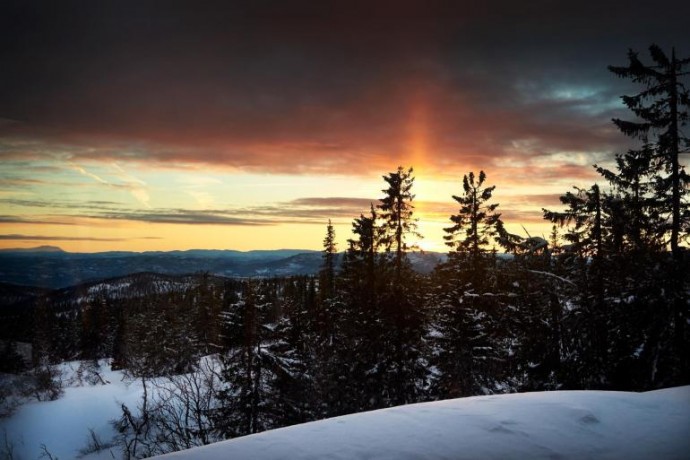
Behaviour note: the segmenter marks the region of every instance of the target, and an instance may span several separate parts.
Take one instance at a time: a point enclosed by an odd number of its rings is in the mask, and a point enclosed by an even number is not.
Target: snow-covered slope
[[[163,456],[158,458],[206,460],[245,459],[261,460],[276,459],[392,459],[682,459],[690,459],[690,386],[638,394],[621,392],[571,391],[476,397],[412,405],[347,416],[280,429]]]
[[[257,460],[280,459],[492,459],[690,459],[690,386],[643,393],[572,391],[485,396],[411,405],[330,419],[271,431],[164,456],[171,459],[248,459]],[[36,459],[41,457],[41,444],[55,457],[62,459],[77,458],[89,441],[89,428],[106,445],[116,433],[110,421],[121,416],[121,402],[135,409],[142,393],[141,382],[124,380],[121,372],[109,370],[103,362],[97,384],[91,385],[78,379],[79,361],[61,365],[66,388],[64,395],[56,401],[25,403],[11,416],[0,420],[0,459],[6,457],[10,448],[14,459]],[[110,446],[81,458],[87,460],[121,458],[120,447]]]

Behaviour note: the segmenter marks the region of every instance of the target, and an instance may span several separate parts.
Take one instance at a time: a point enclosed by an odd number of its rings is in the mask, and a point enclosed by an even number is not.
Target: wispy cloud
[[[201,208],[206,209],[213,207],[215,204],[215,199],[211,193],[205,191],[190,189],[192,190],[186,190],[186,193],[193,197],[196,202]]]
[[[2,198],[0,204],[8,206],[14,206],[20,208],[45,208],[71,210],[100,210],[109,211],[117,209],[125,209],[124,203],[106,200],[95,200],[75,201],[41,198],[30,199]]]
[[[72,163],[71,168],[81,174],[94,180],[98,183],[108,187],[125,189],[129,191],[134,198],[142,205],[147,208],[151,209],[150,200],[150,196],[145,182],[129,174],[120,166],[116,162],[111,164],[116,176],[122,182],[111,182],[96,174],[87,170],[83,167]]]
[[[107,185],[111,185],[106,181],[100,177],[95,174],[92,173],[77,165],[73,165],[72,168],[76,171],[83,175],[92,179],[93,179],[98,182]]]
[[[0,187],[21,187],[41,185],[46,185],[52,183],[45,180],[26,178],[0,178]]]
[[[185,210],[160,210],[149,212],[134,212],[106,213],[89,216],[93,218],[122,220],[155,223],[197,225],[217,225],[240,226],[257,226],[274,225],[278,223],[270,220],[265,220],[234,216],[222,213]]]
[[[0,215],[0,224],[15,224],[38,225],[75,225],[74,222],[67,221],[63,218],[48,218],[44,217],[34,218],[27,218],[19,216],[7,215]]]
[[[0,222],[33,223],[58,223],[61,218],[119,220],[155,223],[195,225],[260,226],[269,226],[289,223],[322,224],[329,219],[347,221],[369,210],[371,203],[375,206],[379,203],[378,199],[350,197],[303,197],[297,199],[273,204],[231,208],[201,209],[161,208],[142,211],[123,207],[118,202],[102,201],[92,201],[79,205],[69,202],[34,200],[0,200],[0,204],[4,202],[26,207],[62,209],[64,214],[48,218],[39,216],[29,219],[12,216],[0,216]],[[541,218],[541,207],[558,205],[558,194],[534,194],[507,197],[503,200],[495,201],[504,203],[499,209],[507,220],[525,219],[531,222],[538,222]],[[448,201],[415,201],[417,217],[423,216],[425,220],[445,222],[458,209],[456,204],[450,197]],[[524,207],[532,207],[532,211],[525,211]]]
[[[367,209],[372,202],[375,204],[379,201],[377,199],[346,197],[303,197],[291,201],[287,203],[288,205],[327,208],[354,209]]]
[[[134,183],[144,186],[147,186],[146,182],[130,174],[121,166],[118,163],[114,162],[111,165],[117,173],[118,177],[125,182]]]
[[[150,196],[146,182],[128,173],[125,169],[115,162],[113,162],[112,165],[116,172],[116,176],[125,184],[130,186],[130,192],[135,199],[146,208],[151,209],[150,200]]]

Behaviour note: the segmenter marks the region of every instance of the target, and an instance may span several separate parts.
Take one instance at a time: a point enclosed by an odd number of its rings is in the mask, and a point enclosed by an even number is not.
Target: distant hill
[[[53,289],[69,287],[87,282],[145,272],[174,275],[202,272],[228,277],[266,277],[317,274],[322,262],[321,251],[293,249],[241,251],[229,250],[196,250],[161,252],[129,252],[71,253],[52,246],[43,246],[39,248],[0,251],[0,282]],[[428,252],[410,254],[410,259],[416,270],[427,274],[446,255]]]
[[[149,273],[143,272],[82,283],[67,287],[55,289],[40,288],[0,283],[0,338],[31,342],[34,310],[39,305],[57,314],[70,311],[80,311],[96,302],[106,301],[112,306],[121,306],[132,299],[155,299],[159,296],[174,293],[183,293],[204,283],[216,289],[222,289],[229,278],[198,273],[194,274],[180,275]]]
[[[63,253],[66,252],[56,246],[44,245],[32,248],[10,248],[0,249],[0,253],[18,253],[22,254],[29,253]]]
[[[45,306],[54,311],[64,311],[82,307],[101,298],[117,301],[150,295],[185,291],[191,287],[200,285],[202,278],[202,274],[176,275],[141,272],[132,274],[83,283],[63,288],[53,289],[37,288],[0,283],[0,318],[3,314],[16,314],[35,306],[36,301],[40,300]],[[217,277],[212,275],[205,278],[207,283],[221,287],[227,278]]]
[[[0,310],[5,306],[16,304],[28,301],[49,293],[49,289],[30,286],[24,286],[5,283],[0,283]]]

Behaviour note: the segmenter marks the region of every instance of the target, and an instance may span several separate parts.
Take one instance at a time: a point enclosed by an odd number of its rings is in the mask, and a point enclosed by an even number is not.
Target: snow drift
[[[245,459],[263,460],[276,459],[512,459],[690,459],[690,386],[642,393],[587,391],[564,391],[486,396],[417,404],[346,416],[275,430],[166,455],[157,458],[206,460]]]

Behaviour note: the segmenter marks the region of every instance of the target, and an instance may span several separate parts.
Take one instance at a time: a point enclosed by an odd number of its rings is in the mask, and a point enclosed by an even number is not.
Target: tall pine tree
[[[412,167],[406,170],[401,165],[397,170],[382,177],[389,186],[383,190],[384,196],[380,199],[379,210],[381,240],[387,254],[386,264],[382,265],[382,274],[390,277],[382,294],[382,313],[387,332],[380,342],[384,348],[384,362],[382,362],[385,378],[383,398],[387,405],[399,405],[418,400],[421,389],[425,384],[426,374],[420,361],[424,320],[418,288],[420,284],[417,274],[413,271],[407,255],[413,245],[411,239],[422,238],[417,229],[417,220],[414,216],[414,196],[412,189],[415,180]]]
[[[651,45],[649,49],[653,64],[646,66],[632,50],[628,53],[628,66],[609,66],[609,70],[620,77],[630,79],[645,86],[641,92],[632,96],[622,96],[623,103],[639,118],[639,121],[613,120],[616,125],[625,135],[642,140],[645,145],[650,144],[651,148],[641,150],[649,159],[657,172],[657,194],[670,197],[670,244],[674,260],[681,261],[682,254],[679,244],[682,230],[687,231],[688,222],[687,203],[683,202],[682,196],[690,180],[679,162],[679,154],[690,147],[690,140],[682,135],[681,128],[687,124],[690,105],[690,96],[682,81],[682,77],[690,73],[683,70],[690,62],[690,58],[678,59],[673,48],[669,58],[658,45]]]
[[[642,85],[642,91],[634,95],[622,96],[623,103],[638,117],[634,121],[614,119],[614,123],[625,135],[641,140],[644,146],[638,153],[640,163],[648,168],[647,176],[652,178],[656,208],[660,211],[660,234],[671,248],[672,263],[667,263],[666,276],[668,282],[664,289],[671,311],[658,317],[660,346],[668,349],[666,354],[677,357],[677,363],[668,362],[670,380],[659,384],[690,381],[690,353],[688,345],[690,341],[687,325],[689,314],[686,272],[688,268],[680,242],[690,232],[690,211],[686,197],[690,178],[680,163],[680,154],[690,150],[690,139],[683,134],[683,127],[688,124],[690,107],[690,95],[682,80],[690,74],[686,67],[690,64],[690,58],[677,58],[674,47],[669,56],[659,46],[652,44],[649,49],[652,64],[643,63],[636,52],[629,50],[627,66],[609,66],[609,70],[621,78],[626,78]],[[663,337],[670,334],[674,337],[666,347],[660,344],[667,341]],[[673,330],[668,334],[664,332],[669,319]],[[629,171],[633,165],[629,160],[621,173]]]
[[[499,301],[496,295],[495,254],[489,251],[489,244],[498,242],[499,232],[502,227],[496,203],[490,203],[495,186],[484,186],[486,175],[482,170],[477,178],[472,172],[463,177],[463,194],[452,198],[460,205],[458,213],[449,217],[453,225],[445,229],[446,244],[453,249],[449,253],[447,262],[439,266],[435,273],[437,287],[433,297],[435,314],[432,336],[435,344],[436,366],[439,371],[434,382],[435,392],[439,397],[444,398],[492,393],[502,378],[500,370],[505,368],[501,325],[502,321]]]

